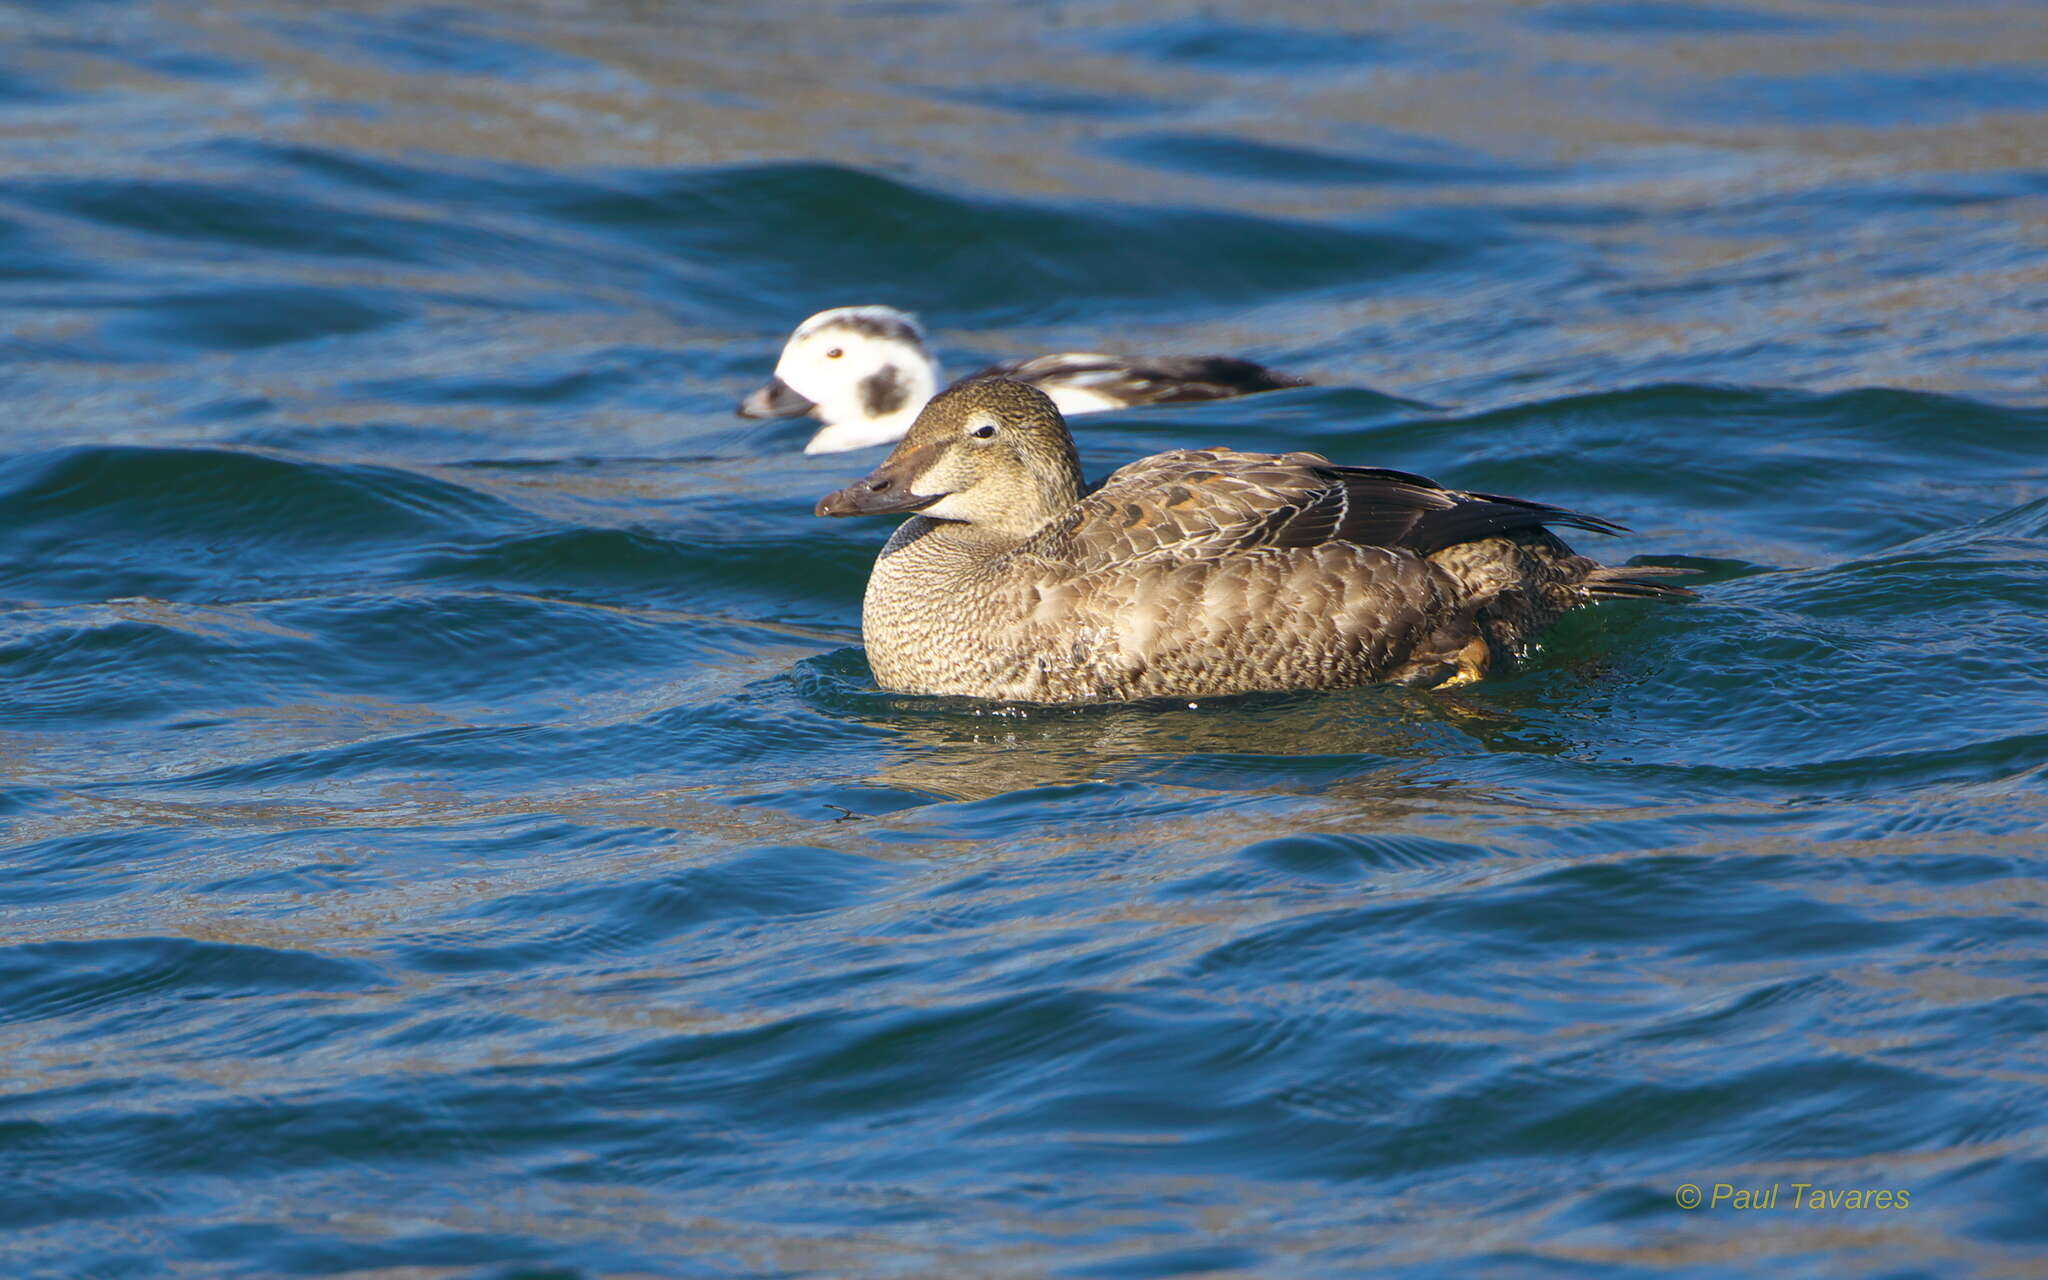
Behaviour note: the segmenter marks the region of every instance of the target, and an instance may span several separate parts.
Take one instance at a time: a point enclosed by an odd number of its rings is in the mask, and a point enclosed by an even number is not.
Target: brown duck
[[[1618,533],[1613,522],[1537,502],[1457,491],[1400,471],[1334,465],[1316,453],[1252,454],[1222,448],[1165,452],[1124,466],[1086,497],[1075,448],[1060,413],[1042,391],[1009,379],[967,382],[932,399],[888,458],[871,475],[819,501],[818,515],[915,513],[883,547],[866,589],[862,629],[874,677],[887,690],[1046,702],[1092,702],[1338,687],[1380,682],[1442,687],[1476,681],[1565,611],[1607,597],[1689,599],[1692,592],[1654,580],[1686,570],[1603,566],[1572,551],[1548,525]]]

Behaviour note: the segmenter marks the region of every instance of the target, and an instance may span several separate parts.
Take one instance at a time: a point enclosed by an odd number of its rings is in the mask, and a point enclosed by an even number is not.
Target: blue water
[[[0,904],[0,1273],[10,1277],[1390,1276],[2018,1276],[2048,1260],[2048,114],[2048,27],[2039,4],[1826,3],[808,5],[141,3],[0,9]],[[743,423],[730,412],[808,311],[868,301],[920,309],[955,368],[1070,347],[1249,354],[1321,384],[1252,399],[1090,417],[1079,435],[1090,473],[1174,445],[1302,448],[1601,513],[1635,529],[1589,550],[1701,569],[1699,605],[1617,604],[1571,616],[1519,670],[1481,685],[1049,711],[877,693],[859,649],[858,599],[886,523],[813,519],[811,505],[880,455],[801,456],[810,423]],[[1906,1206],[1793,1208],[1794,1184],[1904,1192]]]

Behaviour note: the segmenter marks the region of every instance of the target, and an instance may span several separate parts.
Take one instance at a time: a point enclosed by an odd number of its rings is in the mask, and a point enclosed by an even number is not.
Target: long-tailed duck
[[[743,399],[737,412],[749,418],[815,416],[826,425],[806,444],[806,454],[834,452],[884,444],[901,438],[941,385],[941,373],[916,317],[886,305],[828,309],[805,320],[788,338],[770,382]],[[1277,372],[1250,361],[1226,356],[1178,356],[1132,359],[1097,353],[1062,353],[991,366],[968,379],[1002,376],[1032,384],[1049,395],[1063,414],[1089,413],[1152,403],[1209,400],[1306,385],[1308,380]]]

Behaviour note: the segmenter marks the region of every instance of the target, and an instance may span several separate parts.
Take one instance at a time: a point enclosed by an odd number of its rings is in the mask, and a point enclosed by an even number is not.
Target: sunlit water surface
[[[490,6],[167,1],[9,6],[0,115],[0,1258],[16,1277],[1247,1276],[2028,1275],[2048,1249],[2048,795],[2048,26],[2038,5],[1899,3],[1252,5],[661,4],[568,0]],[[814,520],[810,505],[877,456],[802,457],[807,424],[734,420],[794,321],[816,307],[873,300],[920,309],[954,365],[1072,346],[1248,353],[1324,384],[1253,400],[1096,417],[1082,431],[1090,472],[1178,443],[1303,448],[1591,510],[1634,527],[1598,552],[1702,569],[1698,606],[1617,605],[1574,616],[1515,674],[1454,694],[1374,690],[1134,708],[1012,709],[877,694],[858,647],[858,598],[883,525]],[[1791,1183],[1905,1190],[1908,1209],[1793,1211]],[[1777,1209],[1679,1208],[1681,1184],[1788,1187]]]

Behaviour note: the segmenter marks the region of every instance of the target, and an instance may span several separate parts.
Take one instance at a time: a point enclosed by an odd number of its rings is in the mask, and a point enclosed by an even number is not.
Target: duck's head
[[[738,407],[739,415],[752,418],[814,416],[827,425],[806,446],[806,453],[826,453],[885,443],[899,438],[937,389],[938,371],[921,327],[913,315],[885,306],[856,306],[822,311],[804,321],[788,338],[770,382],[747,396]]]
[[[1073,441],[1057,408],[1043,392],[1026,384],[1001,377],[966,382],[931,399],[889,457],[870,476],[820,500],[815,511],[823,517],[914,512],[1006,537],[1027,538],[1080,499],[1081,475]]]

